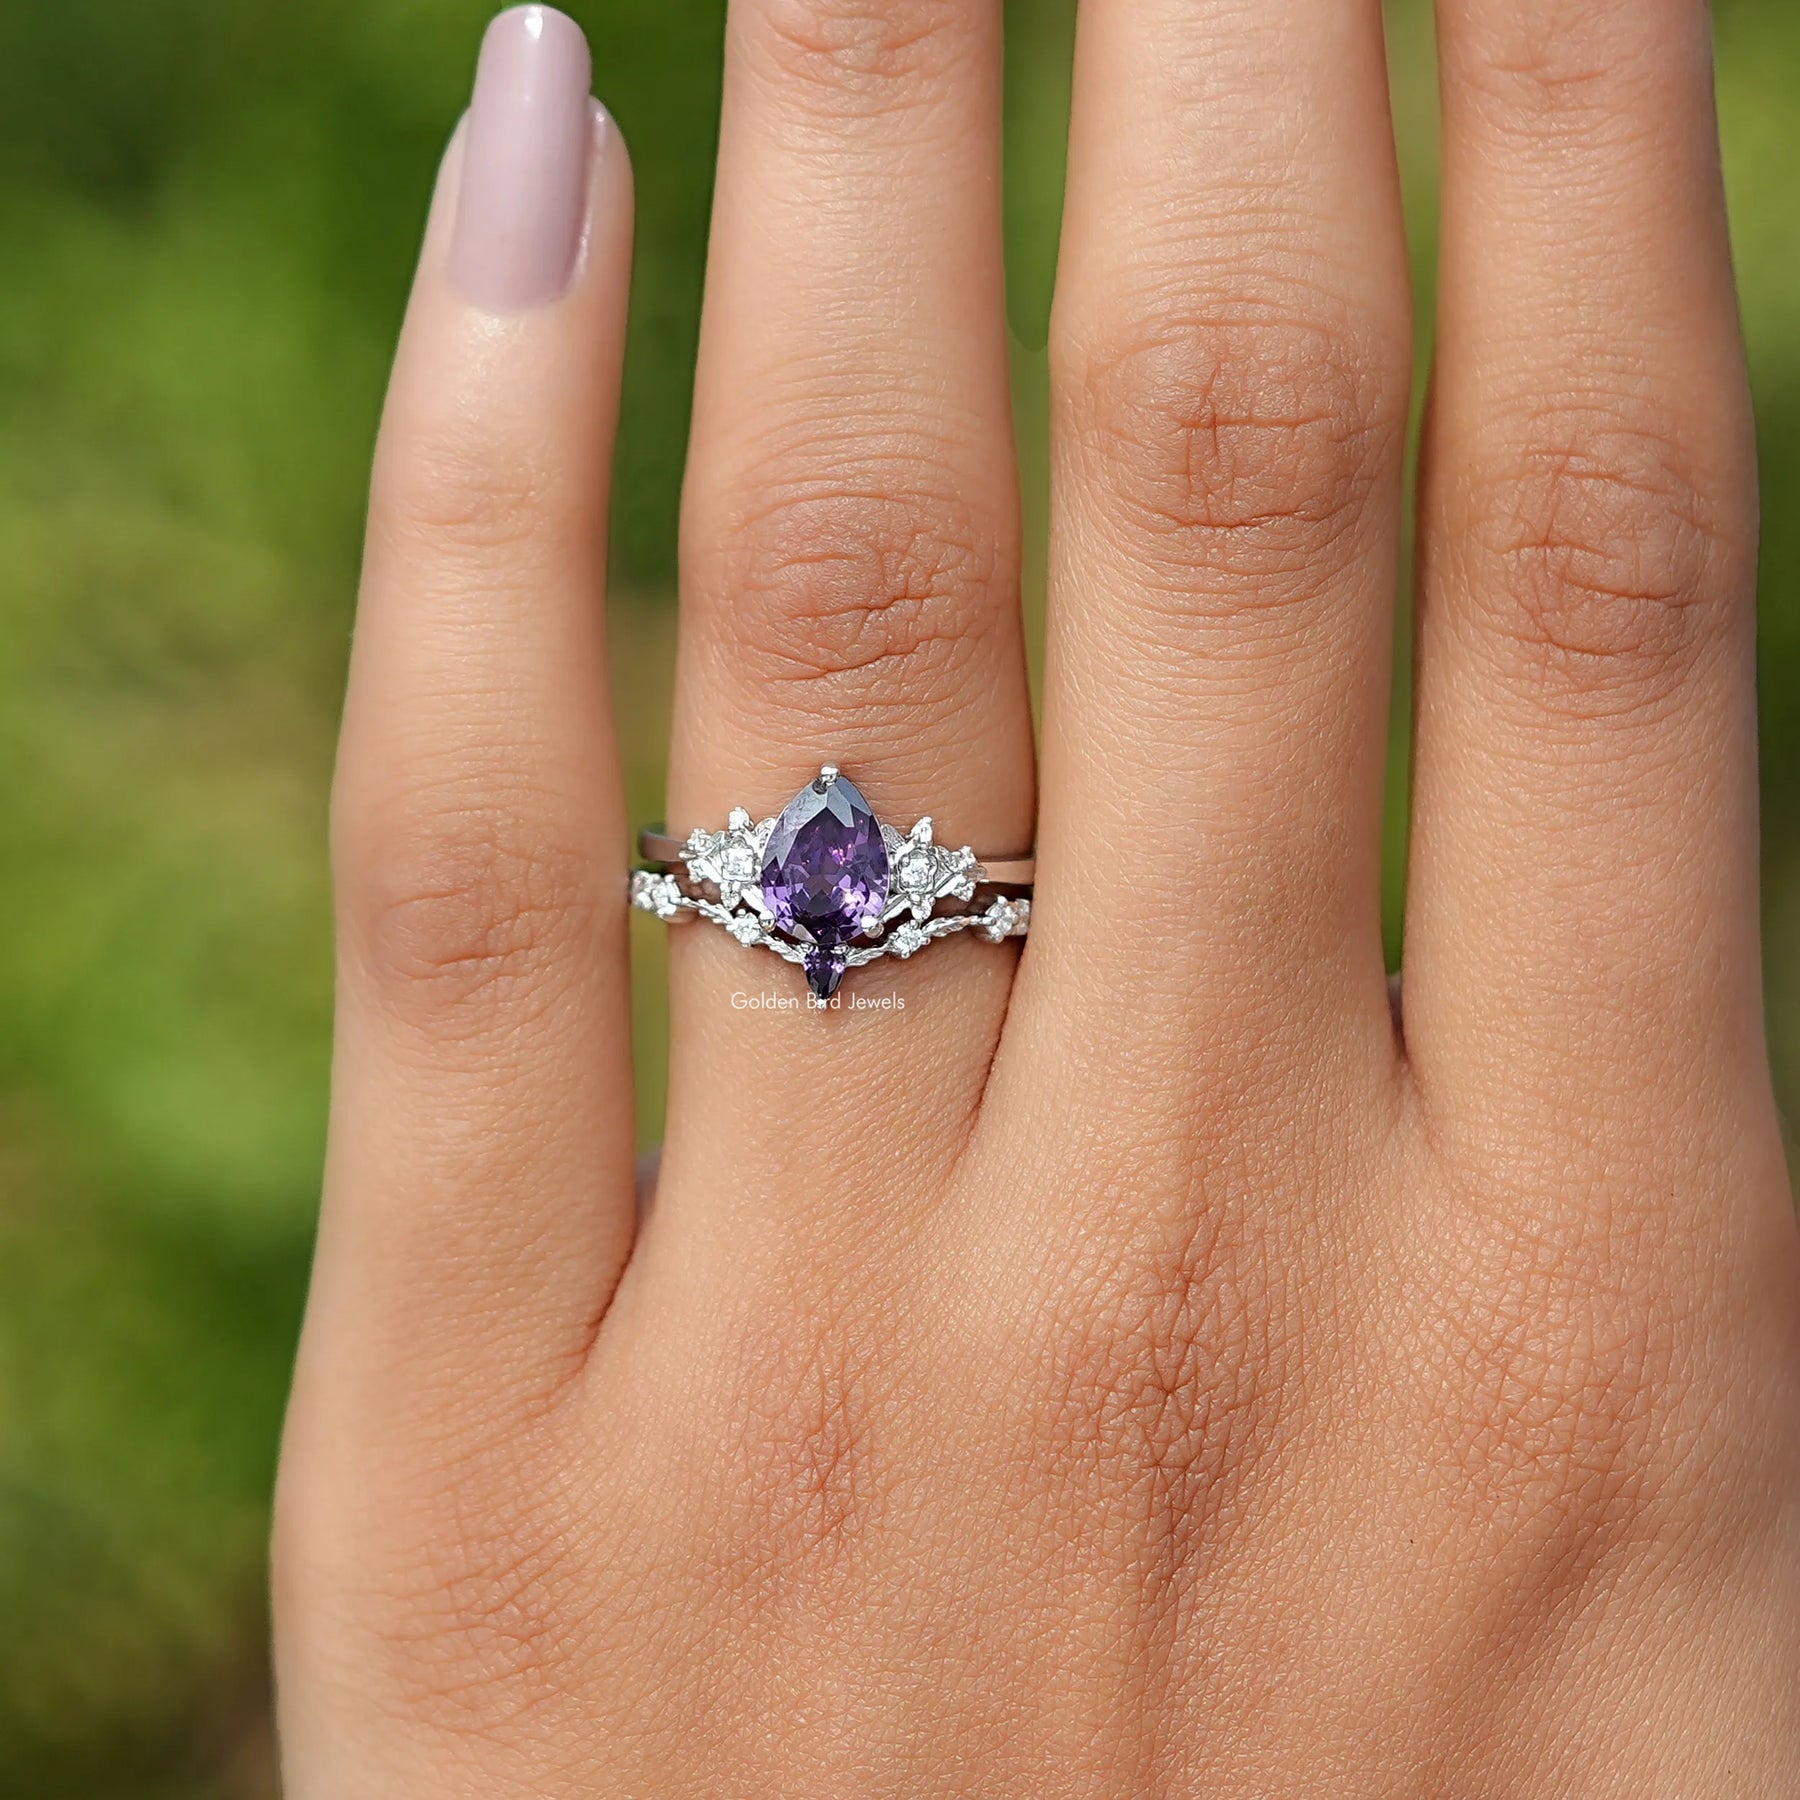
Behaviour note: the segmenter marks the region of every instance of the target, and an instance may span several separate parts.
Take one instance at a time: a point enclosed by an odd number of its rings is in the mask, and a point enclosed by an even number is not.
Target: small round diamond
[[[765,935],[764,927],[754,915],[746,913],[734,916],[729,922],[727,928],[740,944],[748,946],[760,943]]]
[[[900,886],[910,895],[927,895],[935,892],[937,873],[934,860],[929,850],[921,848],[904,853],[898,861],[896,872]]]
[[[905,921],[896,927],[889,940],[891,953],[904,959],[908,958],[929,941],[929,935],[912,921]]]
[[[652,912],[665,921],[673,919],[680,911],[680,886],[672,875],[640,870],[633,876],[631,896],[634,904],[641,910]]]
[[[1014,932],[1016,920],[1014,905],[1003,897],[996,899],[983,915],[982,935],[992,942],[998,943]]]

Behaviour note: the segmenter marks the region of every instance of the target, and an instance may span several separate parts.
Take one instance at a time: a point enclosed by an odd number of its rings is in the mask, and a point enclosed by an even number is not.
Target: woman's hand
[[[1377,0],[1084,0],[1054,341],[1055,517],[1041,776],[1021,650],[997,180],[1001,0],[736,0],[689,484],[670,820],[717,825],[734,802],[773,811],[828,758],[903,823],[929,809],[949,842],[1039,849],[1036,920],[1023,957],[961,937],[854,977],[904,1010],[742,1011],[733,992],[795,991],[796,972],[705,927],[675,939],[669,1135],[653,1212],[636,1218],[626,992],[626,824],[609,721],[599,585],[628,260],[629,170],[573,25],[536,7],[501,18],[441,183],[386,413],[336,810],[343,977],[328,1199],[282,1478],[277,1570],[283,1731],[291,1800],[469,1796],[1699,1796],[1790,1795],[1800,1775],[1800,1255],[1760,1036],[1752,649],[1754,483],[1700,0],[1439,0],[1446,152],[1439,339],[1423,485],[1419,701],[1403,1020],[1391,1009],[1378,929],[1378,838],[1412,336]]]

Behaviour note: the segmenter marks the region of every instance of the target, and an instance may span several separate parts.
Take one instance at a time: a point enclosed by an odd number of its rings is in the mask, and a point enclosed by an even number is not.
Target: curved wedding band
[[[936,844],[929,816],[904,833],[878,819],[854,784],[829,763],[778,814],[756,823],[746,808],[733,808],[723,832],[698,828],[681,840],[653,827],[640,834],[639,849],[648,866],[632,874],[631,903],[670,922],[695,916],[720,925],[745,946],[760,946],[803,968],[815,1000],[830,1000],[847,970],[891,954],[906,959],[938,938],[973,929],[990,942],[1027,935],[1031,906],[1034,856],[979,858],[970,846],[954,850]],[[995,891],[984,907],[973,904],[983,888]]]

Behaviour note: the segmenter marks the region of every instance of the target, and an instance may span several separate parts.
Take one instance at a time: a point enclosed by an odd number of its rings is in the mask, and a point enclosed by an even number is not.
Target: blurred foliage
[[[0,1800],[242,1800],[274,1791],[262,1651],[266,1499],[320,1173],[329,1002],[324,806],[371,436],[435,159],[462,103],[485,8],[468,0],[63,0],[0,16],[0,841]],[[617,502],[615,623],[634,805],[655,811],[668,677],[674,529],[716,128],[722,0],[614,0],[573,6],[594,40],[596,83],[632,142],[639,183],[639,253]],[[1722,113],[1766,466],[1765,773],[1772,1031],[1785,1099],[1800,1100],[1800,513],[1800,212],[1793,206],[1800,13],[1789,0],[1718,0]],[[1011,0],[1007,138],[1008,240],[1021,428],[1039,443],[1073,0]],[[1396,103],[1428,344],[1435,185],[1430,30],[1422,0],[1393,0]],[[639,993],[647,1132],[656,1128],[663,1033],[652,929]],[[1027,448],[1027,519],[1042,531],[1043,461]],[[1389,873],[1404,849],[1398,806]]]

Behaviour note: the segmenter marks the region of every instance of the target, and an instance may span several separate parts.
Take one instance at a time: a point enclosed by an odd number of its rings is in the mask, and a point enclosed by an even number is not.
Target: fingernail
[[[593,126],[590,55],[583,33],[569,17],[549,7],[528,4],[500,14],[487,29],[480,54],[467,126],[456,222],[448,257],[449,278],[466,299],[488,311],[529,311],[556,299],[569,285],[581,244]]]

